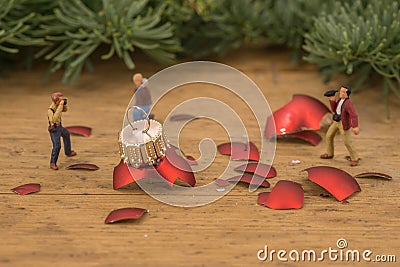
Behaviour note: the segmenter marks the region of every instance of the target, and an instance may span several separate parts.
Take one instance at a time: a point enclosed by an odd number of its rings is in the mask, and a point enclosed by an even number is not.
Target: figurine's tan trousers
[[[334,121],[330,126],[326,134],[327,152],[326,152],[329,156],[333,156],[334,154],[334,139],[337,132],[339,131],[341,135],[343,142],[345,145],[350,154],[351,160],[359,160],[358,155],[354,148],[351,137],[351,129],[344,131],[343,126],[341,122],[336,122]]]

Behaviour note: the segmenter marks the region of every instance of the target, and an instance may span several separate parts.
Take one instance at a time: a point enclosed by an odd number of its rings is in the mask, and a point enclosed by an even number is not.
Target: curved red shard
[[[193,172],[189,164],[186,159],[177,154],[175,148],[168,148],[166,151],[166,156],[155,166],[155,170],[166,180],[171,184],[173,184],[177,178],[192,186],[195,186],[196,182]]]
[[[217,185],[221,187],[225,187],[231,184],[229,181],[217,178],[217,179],[214,180],[214,181]]]
[[[268,140],[275,135],[282,135],[306,129],[316,130],[320,129],[320,123],[325,114],[330,112],[327,106],[317,99],[306,95],[295,94],[289,103],[276,111],[270,116],[268,117],[265,129],[265,134]]]
[[[192,119],[196,117],[195,116],[188,114],[177,114],[172,116],[168,119],[171,121],[187,121]]]
[[[73,134],[87,137],[91,135],[92,128],[84,126],[67,126],[69,127],[64,127],[72,134]]]
[[[270,193],[271,192],[263,192],[258,194],[257,203],[258,205],[262,205],[264,206],[267,199]]]
[[[304,201],[304,191],[301,185],[295,182],[286,180],[281,180],[276,184],[272,190],[266,197],[264,201],[264,205],[272,209],[282,210],[283,209],[298,209],[302,208]]]
[[[319,134],[311,130],[306,130],[302,131],[290,133],[283,135],[283,137],[292,137],[301,139],[309,143],[314,146],[318,145],[321,142],[322,138]]]
[[[360,186],[355,179],[351,175],[344,171],[337,168],[332,167],[328,166],[318,166],[305,169],[308,173],[308,179],[313,182],[319,185],[325,189],[335,197],[338,201],[342,201],[354,193],[361,190]]]
[[[21,185],[10,190],[20,195],[24,195],[33,193],[38,192],[39,192],[41,187],[40,184],[35,183],[31,183],[27,184]]]
[[[361,173],[354,176],[356,178],[380,178],[389,180],[393,179],[391,178],[393,177],[387,174],[375,172],[364,172],[366,173]]]
[[[224,155],[231,155],[231,160],[242,160],[259,161],[260,156],[257,148],[254,143],[250,142],[249,143],[235,142],[230,142],[228,143],[220,144],[217,148],[220,153]]]
[[[194,157],[189,155],[187,157],[186,155],[187,162],[188,160],[189,165],[194,166],[194,165],[198,165],[198,163]]]
[[[146,178],[155,178],[160,177],[156,170],[152,166],[146,167],[136,168],[130,167],[123,162],[123,160],[121,160],[119,164],[115,167],[114,166],[113,177],[113,189],[118,189],[133,182]]]
[[[134,219],[138,219],[143,216],[143,214],[148,211],[147,210],[140,208],[122,208],[113,211],[109,213],[105,220],[105,223],[108,224],[116,222],[123,220]]]
[[[245,164],[244,164],[235,168],[236,171],[241,171],[258,175],[268,179],[269,178],[271,178],[276,177],[277,173],[275,168],[273,166],[266,164],[265,164],[253,162]]]
[[[67,169],[76,170],[74,169],[88,170],[95,171],[93,170],[98,170],[99,168],[98,166],[94,164],[84,163],[80,163],[76,164],[73,164],[65,168]]]
[[[227,181],[232,182],[244,182],[248,184],[261,186],[267,188],[271,187],[270,186],[270,182],[266,181],[264,177],[256,176],[251,175],[253,174],[246,174],[246,173],[240,176],[235,176],[227,179]]]

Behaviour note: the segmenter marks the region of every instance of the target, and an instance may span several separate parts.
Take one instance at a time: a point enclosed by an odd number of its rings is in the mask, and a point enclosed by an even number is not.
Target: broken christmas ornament
[[[132,106],[127,109],[126,113],[128,125],[123,128],[119,135],[119,147],[120,155],[126,164],[138,168],[141,166],[152,165],[159,161],[165,157],[167,148],[169,145],[161,124],[157,121],[149,119],[147,113],[141,108],[137,106]],[[134,121],[132,124],[128,118],[128,112],[133,108],[138,109],[146,115],[146,119]]]

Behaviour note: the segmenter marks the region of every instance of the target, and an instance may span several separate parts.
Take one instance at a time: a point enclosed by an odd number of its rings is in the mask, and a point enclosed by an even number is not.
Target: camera
[[[329,97],[333,96],[339,91],[335,89],[331,89],[333,90],[329,90],[324,93],[324,96]]]
[[[65,106],[67,103],[67,99],[63,99],[64,103]]]
[[[339,114],[334,113],[333,116],[333,118],[332,119],[337,122],[339,122],[341,119],[341,115]]]

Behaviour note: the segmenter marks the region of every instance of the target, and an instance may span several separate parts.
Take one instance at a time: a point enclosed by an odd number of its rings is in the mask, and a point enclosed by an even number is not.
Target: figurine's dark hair
[[[348,90],[346,91],[348,98],[351,94],[351,87],[347,85],[342,85],[341,87],[345,88]]]

